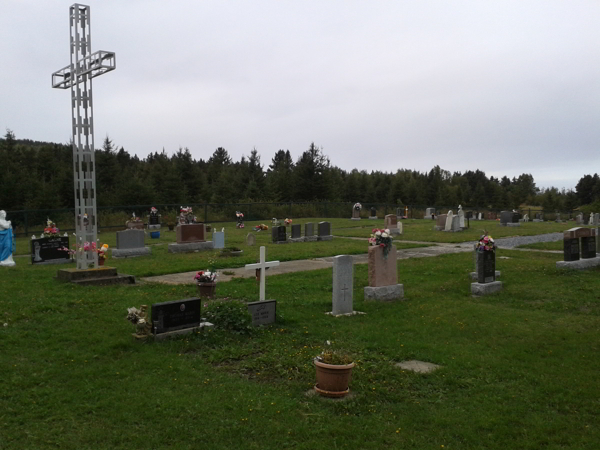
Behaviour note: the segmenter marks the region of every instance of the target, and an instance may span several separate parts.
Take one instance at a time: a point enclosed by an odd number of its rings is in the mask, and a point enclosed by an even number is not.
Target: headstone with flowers
[[[168,253],[186,253],[213,249],[213,241],[206,241],[206,224],[197,222],[191,207],[180,207],[179,223],[176,227],[176,243],[168,244]]]
[[[126,225],[127,229],[139,229],[143,230],[144,228],[144,224],[141,218],[136,216],[135,212],[133,212],[131,217],[127,222],[126,220]]]
[[[244,227],[244,215],[242,212],[238,211],[236,211],[236,228],[243,229]]]
[[[31,242],[31,264],[59,264],[72,262],[71,255],[62,248],[69,248],[69,239],[68,235],[64,236],[60,236],[58,227],[48,218],[47,223],[42,234],[39,238],[32,237]]]
[[[362,205],[358,202],[354,204],[352,211],[352,216],[351,220],[361,220],[360,216],[360,212],[362,208]]]
[[[123,231],[118,231],[116,234],[116,248],[111,250],[112,257],[117,258],[142,256],[151,254],[150,247],[145,247],[145,234],[144,230],[136,229],[131,229]]]
[[[149,215],[147,216],[148,224],[148,229],[150,233],[151,238],[155,239],[160,238],[161,220],[161,216],[158,212],[157,208],[151,207]]]
[[[471,293],[474,295],[485,295],[500,291],[503,287],[502,282],[496,280],[495,257],[496,245],[492,237],[485,233],[480,238],[475,248],[476,254],[477,276],[477,282],[471,283]]]
[[[397,255],[396,248],[392,242],[393,239],[389,232],[389,229],[373,229],[369,242],[370,246],[368,250],[368,272],[369,286],[364,288],[364,292],[365,300],[381,300],[388,301],[404,298],[404,293],[403,284],[398,284],[397,273]]]

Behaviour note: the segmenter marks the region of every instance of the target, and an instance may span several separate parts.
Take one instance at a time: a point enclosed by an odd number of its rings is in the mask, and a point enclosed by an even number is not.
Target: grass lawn
[[[518,248],[525,248],[543,250],[558,250],[562,251],[564,249],[564,245],[563,241],[556,241],[554,242],[540,242],[531,244],[527,244],[518,246]]]
[[[323,314],[331,309],[332,270],[323,270],[268,277],[268,297],[278,299],[277,324],[256,330],[248,336],[213,330],[170,341],[141,343],[132,339],[133,326],[125,320],[127,307],[195,296],[195,287],[146,284],[133,286],[81,287],[54,281],[57,266],[30,266],[17,257],[17,267],[0,269],[0,449],[174,449],[291,448],[540,449],[595,449],[600,443],[598,419],[600,388],[597,379],[600,368],[600,269],[578,272],[555,270],[556,254],[498,250],[497,270],[502,270],[503,292],[489,297],[471,298],[468,274],[473,268],[472,253],[403,260],[398,265],[399,281],[404,283],[406,301],[388,303],[364,302],[362,290],[367,283],[367,265],[354,266],[354,309],[368,314],[334,319]],[[356,362],[349,398],[338,402],[307,395],[315,380],[312,358],[320,352],[326,340],[351,352]],[[203,254],[168,255],[164,246],[156,246],[151,257],[116,261],[124,273],[168,273],[175,267],[199,267]],[[361,241],[336,239],[307,250],[310,245],[269,246],[269,257],[285,260],[286,253],[337,254],[352,251],[354,242],[365,250]],[[253,279],[237,279],[217,285],[218,296],[255,301],[259,291]],[[426,376],[400,370],[393,364],[410,358],[441,364],[440,370]]]

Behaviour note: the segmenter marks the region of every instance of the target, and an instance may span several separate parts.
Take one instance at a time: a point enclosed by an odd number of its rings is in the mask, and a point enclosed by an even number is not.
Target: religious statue
[[[6,213],[4,210],[0,210],[0,266],[16,266],[12,256],[13,248],[13,235],[11,221],[6,221]]]

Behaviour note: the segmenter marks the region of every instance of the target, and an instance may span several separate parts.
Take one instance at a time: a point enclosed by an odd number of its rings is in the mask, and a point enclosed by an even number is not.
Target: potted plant
[[[217,273],[218,272],[206,270],[197,272],[194,278],[197,284],[198,296],[201,297],[213,298],[215,294]]]
[[[343,397],[349,393],[349,384],[351,379],[352,369],[355,365],[350,356],[342,351],[325,350],[313,360],[316,371],[316,379],[315,390],[322,396],[336,398]]]

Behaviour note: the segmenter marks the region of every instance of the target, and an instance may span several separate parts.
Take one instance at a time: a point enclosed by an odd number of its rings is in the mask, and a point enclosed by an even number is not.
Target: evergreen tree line
[[[266,168],[256,148],[235,163],[225,148],[218,147],[207,160],[195,160],[187,147],[169,155],[164,151],[151,153],[144,159],[129,154],[123,147],[117,149],[108,136],[96,151],[97,206],[168,204],[279,202],[311,202],[322,201],[455,207],[459,204],[470,207],[497,209],[517,209],[521,204],[540,205],[547,211],[567,211],[583,205],[600,204],[600,179],[598,174],[582,176],[574,191],[554,188],[538,189],[531,174],[523,174],[513,179],[488,177],[481,170],[451,173],[435,165],[428,173],[399,168],[394,172],[367,171],[355,169],[349,172],[332,165],[328,156],[312,142],[295,162],[289,150],[277,150]],[[0,208],[6,210],[72,208],[74,203],[72,149],[70,145],[17,139],[8,129],[0,144]]]

